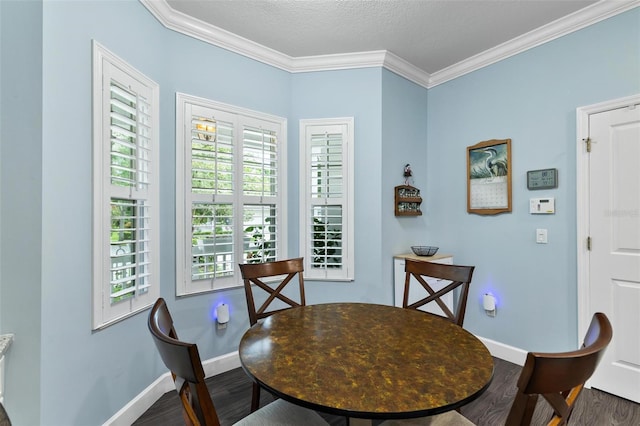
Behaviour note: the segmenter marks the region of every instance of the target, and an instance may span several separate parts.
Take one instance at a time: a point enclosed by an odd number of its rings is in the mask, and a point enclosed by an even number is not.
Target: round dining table
[[[461,327],[441,317],[420,311],[383,305],[362,303],[331,303],[297,307],[278,312],[251,327],[242,337],[239,347],[239,355],[242,367],[251,378],[276,396],[304,407],[357,419],[393,419],[422,417],[455,409],[475,399],[487,389],[493,376],[494,361],[485,345],[476,337]]]

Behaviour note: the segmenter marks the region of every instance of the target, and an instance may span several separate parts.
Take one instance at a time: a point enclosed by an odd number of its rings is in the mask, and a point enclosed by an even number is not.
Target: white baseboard
[[[157,400],[167,392],[175,389],[170,373],[168,371],[157,379],[102,425],[105,426],[129,426],[148,410]],[[240,367],[240,362],[238,352],[237,351],[207,360],[203,362],[203,367],[206,377],[210,377]]]
[[[207,360],[203,362],[203,367],[206,377],[211,377],[231,370],[241,366],[238,350],[218,357]]]
[[[523,366],[526,359],[527,351],[495,341],[490,339],[484,338],[480,336],[476,336],[487,346],[492,356],[493,356],[518,365]]]
[[[150,408],[162,395],[174,389],[173,381],[168,371],[157,379],[113,416],[102,425],[105,426],[129,426]],[[477,336],[488,348],[492,356],[523,366],[527,352],[523,350],[489,339]],[[238,353],[239,352],[235,351],[230,353],[204,361],[203,366],[206,377],[214,376],[239,367],[241,366]]]

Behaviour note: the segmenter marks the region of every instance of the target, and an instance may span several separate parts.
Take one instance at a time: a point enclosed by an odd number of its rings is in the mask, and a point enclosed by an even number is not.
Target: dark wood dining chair
[[[244,283],[245,292],[250,323],[252,326],[260,320],[280,311],[293,307],[305,305],[304,281],[303,276],[304,267],[303,264],[303,258],[296,258],[284,260],[261,263],[253,263],[239,264],[240,269]],[[299,299],[296,301],[284,295],[283,290],[289,283],[297,281],[299,287]],[[254,286],[265,291],[269,295],[265,300],[257,309],[254,297]],[[284,303],[287,307],[275,309],[269,307],[276,299]],[[276,278],[281,276],[281,280]]]
[[[549,353],[529,352],[517,383],[517,392],[506,422],[506,426],[519,425],[530,425],[539,395],[542,395],[553,409],[554,413],[548,425],[565,425],[569,420],[578,397],[582,391],[585,383],[594,373],[604,353],[612,338],[613,330],[608,318],[602,313],[595,313],[585,336],[582,347],[575,351],[560,353]]]
[[[155,344],[166,367],[170,370],[183,410],[183,418],[187,426],[220,426],[219,419],[205,381],[205,376],[198,349],[196,344],[180,341],[175,330],[173,321],[164,299],[159,298],[153,306],[148,319],[148,326]],[[235,424],[239,426],[264,425],[311,425],[324,426],[329,425],[316,412],[279,399],[253,412]]]
[[[587,380],[592,376],[612,338],[612,326],[604,313],[595,313],[593,317],[580,349],[574,351],[554,353],[529,352],[517,383],[517,391],[506,421],[505,426],[527,426],[531,424],[540,394],[554,410],[546,426],[558,426],[567,424],[577,400]],[[381,426],[433,425],[448,425],[453,426],[474,424],[456,411],[450,411],[443,414],[406,421],[396,420],[384,422]]]
[[[270,262],[239,264],[240,269],[243,280],[250,324],[252,327],[260,320],[280,311],[298,306],[305,306],[305,300],[303,272],[304,271],[303,258],[290,259]],[[299,288],[299,298],[297,302],[282,293],[286,286],[297,281]],[[260,386],[254,382],[252,390],[251,412],[258,408],[260,396]],[[254,288],[263,290],[269,295],[257,309],[254,297]],[[269,306],[277,300],[282,302],[277,309]]]
[[[3,405],[0,402],[0,426],[11,426],[11,422],[9,417]]]
[[[429,262],[417,261],[410,259],[406,259],[405,264],[405,280],[403,302],[403,308],[418,309],[429,303],[436,303],[445,315],[441,315],[460,326],[463,326],[470,283],[472,279],[473,272],[475,267],[471,266],[452,265]],[[409,297],[412,276],[422,287],[427,292],[427,296],[410,304]],[[458,301],[454,314],[441,298],[441,297],[448,293],[453,292],[456,288],[460,288],[458,295]],[[452,282],[436,292],[427,281],[430,278],[441,280],[451,281]]]

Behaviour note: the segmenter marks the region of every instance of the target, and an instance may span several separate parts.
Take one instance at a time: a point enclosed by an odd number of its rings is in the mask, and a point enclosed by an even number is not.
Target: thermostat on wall
[[[553,197],[549,197],[547,198],[530,198],[530,214],[555,214],[555,201]]]
[[[557,188],[558,184],[558,173],[557,169],[554,168],[550,169],[546,169],[527,171],[527,188],[530,190],[546,189]]]

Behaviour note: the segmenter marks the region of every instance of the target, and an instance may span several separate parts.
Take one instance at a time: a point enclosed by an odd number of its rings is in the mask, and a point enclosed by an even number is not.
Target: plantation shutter
[[[249,195],[265,197],[274,197],[277,195],[278,165],[276,138],[275,132],[263,129],[245,126],[243,130],[243,191],[244,195]]]
[[[243,262],[252,263],[272,261],[276,260],[278,249],[278,198],[280,161],[278,155],[278,142],[276,129],[265,128],[266,123],[246,119],[243,124],[243,172],[242,176],[243,198]]]
[[[344,202],[343,181],[343,132],[330,129],[326,131],[321,133],[310,133],[310,182],[311,212],[310,210],[311,220],[310,226],[307,230],[311,237],[311,255],[310,264],[312,269],[320,269],[341,268],[343,264],[343,252],[342,248],[343,236],[343,206]]]
[[[111,188],[110,209],[111,218],[110,235],[110,278],[109,301],[111,305],[147,293],[150,286],[150,211],[149,192],[151,160],[150,125],[150,100],[142,94],[124,87],[112,78],[109,83],[110,115],[110,178]]]
[[[179,130],[176,139],[176,253],[176,289],[178,296],[240,286],[242,282],[238,267],[239,263],[275,260],[286,247],[286,229],[279,227],[285,202],[286,182],[283,178],[283,139],[286,127],[285,119],[183,94],[177,93],[176,123]]]
[[[191,210],[190,224],[191,234],[191,245],[188,262],[192,282],[196,282],[195,286],[199,291],[212,290],[215,286],[217,281],[232,277],[235,265],[234,198],[236,149],[235,145],[235,117],[206,107],[188,106],[190,121],[188,133],[190,138],[190,166],[189,170]]]
[[[101,328],[141,311],[154,303],[159,294],[158,269],[158,238],[159,232],[158,209],[158,134],[159,88],[157,84],[99,45],[94,42],[94,68],[93,91],[94,95],[93,178],[93,241],[93,329]]]
[[[354,119],[348,118],[310,119],[300,120],[300,194],[301,198],[300,215],[300,248],[305,260],[305,278],[320,280],[353,280],[354,263],[353,188],[353,152],[354,146],[353,131]]]

